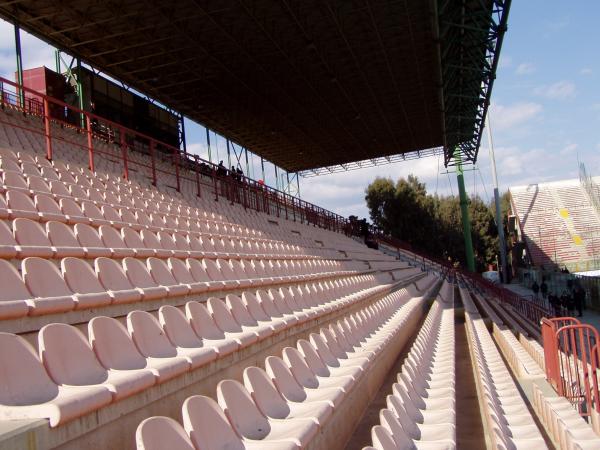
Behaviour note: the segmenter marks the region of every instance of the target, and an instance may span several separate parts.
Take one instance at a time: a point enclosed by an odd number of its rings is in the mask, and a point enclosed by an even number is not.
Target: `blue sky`
[[[491,118],[500,189],[505,190],[510,186],[578,177],[577,160],[583,161],[592,175],[600,175],[600,62],[598,47],[600,35],[596,20],[600,15],[600,2],[593,0],[570,1],[550,0],[523,0],[513,1],[499,68],[492,97]],[[300,180],[301,197],[344,215],[368,216],[364,201],[364,189],[375,176],[389,176],[394,179],[413,173],[426,183],[429,191],[444,194],[457,194],[455,174],[446,172],[441,161],[435,157],[351,172]],[[487,134],[483,137],[477,169],[467,172],[466,181],[468,192],[488,199],[492,192],[487,143]],[[52,48],[23,32],[22,39],[25,69],[42,65],[54,68]],[[0,75],[11,78],[15,68],[14,47],[12,26],[0,20]],[[202,155],[206,155],[204,128],[187,121],[188,147]],[[253,158],[253,172],[257,179],[261,177],[259,158]],[[267,164],[266,182],[275,184],[272,166]],[[220,138],[217,143],[221,160],[225,157],[225,142]]]

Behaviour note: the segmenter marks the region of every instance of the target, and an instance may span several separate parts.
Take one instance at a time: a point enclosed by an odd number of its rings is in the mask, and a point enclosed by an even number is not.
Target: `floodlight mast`
[[[488,138],[489,153],[492,170],[492,177],[494,189],[494,196],[496,219],[499,240],[501,267],[501,280],[504,284],[508,282],[508,273],[506,248],[503,223],[501,211],[499,192],[497,174],[495,157],[490,120],[490,108],[487,109],[486,122]]]

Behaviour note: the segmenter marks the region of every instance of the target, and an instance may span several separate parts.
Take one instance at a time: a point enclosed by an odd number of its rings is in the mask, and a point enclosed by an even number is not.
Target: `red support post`
[[[50,116],[49,103],[47,99],[48,98],[44,98],[44,117],[45,131],[46,153],[46,157],[50,162],[52,159],[52,144],[51,135]]]
[[[157,186],[156,164],[155,155],[155,141],[151,139],[150,144],[150,152],[151,162],[152,178],[152,182],[153,186]]]
[[[123,128],[120,128],[120,142],[123,160],[124,178],[129,181],[128,163],[127,156],[127,147],[125,137],[125,132]]]
[[[201,198],[200,176],[199,172],[199,168],[198,155],[194,155],[194,164],[196,177],[197,189],[197,196]]]
[[[179,151],[175,148],[173,148],[173,155],[175,167],[176,177],[176,188],[177,192],[180,192],[180,175],[179,171],[180,155]]]

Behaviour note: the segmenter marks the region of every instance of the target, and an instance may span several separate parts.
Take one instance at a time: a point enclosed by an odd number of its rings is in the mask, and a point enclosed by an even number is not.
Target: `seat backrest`
[[[193,278],[197,282],[207,282],[212,281],[208,275],[206,271],[201,262],[196,259],[192,258],[186,258],[186,264],[188,267]]]
[[[169,269],[166,263],[162,260],[154,257],[151,257],[147,259],[146,265],[151,275],[154,280],[158,285],[167,286],[171,286],[179,284]]]
[[[13,246],[17,245],[16,241],[7,222],[3,220],[0,220],[0,245]]]
[[[129,279],[134,286],[141,288],[156,287],[157,283],[154,281],[143,262],[135,258],[129,257],[123,258],[123,266],[126,274]]]
[[[204,304],[194,301],[186,302],[185,310],[186,308],[186,316],[192,326],[195,333],[202,339],[224,339],[225,337],[223,331],[219,329]]]
[[[175,279],[179,284],[183,284],[194,283],[195,281],[191,274],[189,269],[186,265],[184,261],[179,258],[170,257],[167,261],[168,266],[171,272]]]
[[[216,281],[225,280],[227,279],[213,260],[205,258],[202,263],[203,267],[211,281]]]
[[[67,257],[62,259],[61,264],[61,269],[62,275],[68,286],[73,292],[81,294],[106,292],[106,290],[101,284],[93,268],[83,259],[72,257]]]
[[[85,216],[92,219],[99,219],[103,220],[105,219],[101,211],[95,204],[90,201],[82,201],[81,205]]]
[[[74,293],[69,289],[57,267],[49,260],[37,257],[27,257],[22,262],[22,268],[23,278],[30,292],[37,297],[52,297],[69,296]]]
[[[232,294],[226,295],[226,304],[237,323],[244,326],[256,326],[257,322],[250,314],[242,300],[239,296]]]
[[[116,249],[123,248],[128,248],[124,241],[120,233],[114,227],[107,225],[101,225],[99,228],[99,235],[105,247],[110,248]]]
[[[165,231],[159,231],[157,234],[158,239],[160,242],[160,244],[163,249],[172,250],[177,250],[177,246],[174,239],[173,238],[170,234]]]
[[[23,218],[18,218],[13,221],[13,230],[14,236],[17,242],[22,245],[50,247],[51,244],[44,230],[38,222]]]
[[[74,217],[82,217],[84,216],[83,212],[80,207],[73,199],[69,198],[61,198],[59,201],[59,205],[64,214]]]
[[[174,346],[186,348],[202,347],[203,344],[200,338],[196,335],[184,313],[179,309],[170,305],[164,305],[159,310],[159,321],[167,337]]]
[[[263,415],[252,400],[251,396],[241,383],[234,380],[222,380],[217,387],[217,391],[218,403],[224,411],[233,427],[240,435],[246,438],[259,440],[267,437],[271,430],[268,419]]]
[[[12,190],[8,189],[6,193],[6,199],[8,207],[13,210],[16,211],[37,212],[35,205],[31,198],[26,194],[20,191]]]
[[[74,226],[75,234],[81,246],[91,248],[103,248],[105,247],[97,232],[95,228],[87,224],[78,223]]]
[[[381,425],[377,425],[372,428],[371,433],[373,445],[377,450],[395,450],[399,448],[391,434],[386,428]]]
[[[5,260],[0,259],[0,280],[2,280],[2,287],[0,290],[0,301],[7,300],[24,300],[29,299],[33,296],[28,290],[24,282],[15,267]]]
[[[128,227],[124,227],[121,231],[123,236],[123,239],[127,247],[132,248],[146,248],[146,247],[140,236],[137,231],[133,230],[134,229]]]
[[[100,384],[106,381],[108,376],[106,369],[101,366],[94,353],[89,343],[81,331],[73,326],[61,323],[53,323],[44,326],[38,333],[38,341],[41,358],[50,377],[58,384],[81,386],[96,384]]]
[[[103,205],[101,208],[101,212],[105,219],[109,220],[113,222],[121,222],[121,218],[118,213],[112,206],[108,205]]]
[[[163,249],[158,239],[155,234],[151,231],[145,229],[141,229],[140,235],[144,243],[144,248],[155,249]]]
[[[325,377],[330,375],[329,370],[317,352],[317,351],[310,342],[304,339],[300,339],[297,343],[297,347],[304,357],[308,365],[315,374],[321,376]]]
[[[264,321],[269,321],[270,318],[265,312],[261,306],[255,294],[249,291],[242,292],[242,300],[245,304],[246,308],[252,317],[257,320]]]
[[[307,363],[304,357],[296,348],[290,347],[285,347],[282,352],[283,358],[298,382],[304,387],[314,389],[319,387],[319,383],[313,371]]]
[[[207,306],[214,321],[220,329],[226,332],[241,332],[242,330],[240,324],[236,322],[234,318],[224,302],[218,298],[212,297],[207,300]]]
[[[144,356],[149,357],[165,358],[177,356],[177,352],[165,334],[158,320],[151,314],[145,311],[131,311],[127,316],[127,328],[137,347]]]
[[[47,195],[41,194],[37,194],[34,198],[34,202],[37,210],[43,213],[49,213],[59,215],[63,214],[59,206],[53,198]]]
[[[51,192],[49,186],[43,178],[36,176],[29,176],[28,181],[28,186],[31,191],[36,192],[40,192],[49,193]]]
[[[88,330],[89,340],[100,363],[106,368],[110,369],[125,370],[140,369],[146,367],[146,360],[139,352],[124,326],[120,322],[115,319],[103,316],[99,316],[93,318],[88,324]]]
[[[165,449],[176,450],[196,450],[186,432],[180,424],[172,418],[160,416],[154,416],[146,419],[139,424],[136,433],[136,442],[137,450],[161,450]]]
[[[274,356],[268,356],[265,361],[265,369],[268,375],[281,393],[285,399],[296,402],[302,402],[306,400],[307,395],[303,387],[298,382],[286,364],[281,358]]]
[[[182,408],[183,422],[184,428],[190,437],[196,449],[213,449],[243,450],[246,448],[231,426],[223,411],[213,399],[205,396],[196,395],[187,398],[184,403]]]
[[[240,279],[238,275],[233,270],[228,260],[220,259],[216,259],[216,263],[222,276],[222,279],[227,280],[233,280]]]
[[[32,346],[21,337],[10,333],[0,332],[0,355],[2,355],[2,369],[0,373],[0,404],[6,406],[23,406],[40,404],[54,399],[58,393],[58,386],[51,380],[38,356]]]
[[[76,247],[80,247],[80,244],[74,234],[72,228],[65,224],[61,222],[53,221],[48,221],[46,224],[46,229],[47,235],[53,246]]]
[[[269,417],[279,419],[285,419],[290,413],[290,408],[286,401],[281,396],[273,382],[264,370],[260,368],[252,366],[245,369],[243,373],[243,380],[245,388],[250,394],[255,403],[263,414]]]
[[[127,290],[133,289],[133,286],[127,277],[121,265],[116,261],[112,259],[104,257],[100,257],[95,259],[95,271],[101,283],[105,289],[114,291]]]

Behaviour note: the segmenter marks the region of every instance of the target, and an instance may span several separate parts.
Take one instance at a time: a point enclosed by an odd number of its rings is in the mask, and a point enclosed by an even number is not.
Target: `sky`
[[[499,187],[502,192],[513,186],[578,177],[578,161],[584,162],[589,173],[600,176],[600,61],[598,47],[600,35],[597,19],[600,15],[600,3],[596,0],[565,1],[559,0],[520,0],[512,3],[490,107],[491,127],[497,166]],[[456,174],[445,169],[441,158],[432,157],[423,159],[311,178],[300,178],[300,194],[302,198],[345,216],[369,217],[364,198],[366,186],[378,175],[396,179],[413,174],[426,183],[428,192],[449,195],[457,195]],[[477,165],[468,167],[465,178],[468,193],[489,200],[493,194],[487,132],[483,136]],[[22,31],[23,64],[26,69],[43,65],[54,69],[54,53],[51,47]],[[15,70],[13,26],[0,20],[0,76],[12,79]],[[207,158],[204,127],[186,120],[187,150]],[[226,159],[225,140],[211,134],[215,161],[215,143],[221,159]],[[259,158],[250,155],[250,177],[262,178]],[[267,162],[265,181],[275,186],[274,167]]]

